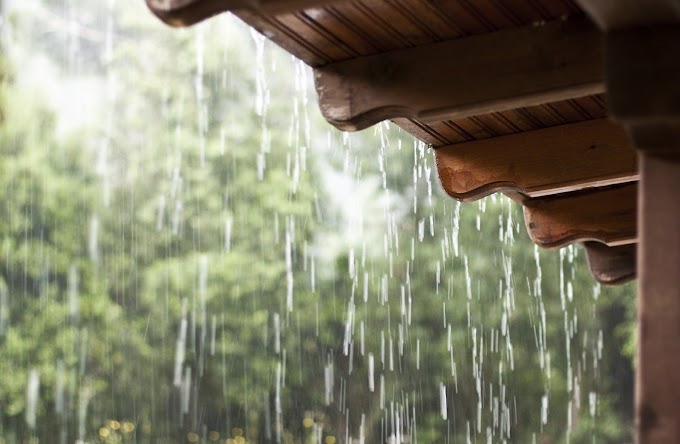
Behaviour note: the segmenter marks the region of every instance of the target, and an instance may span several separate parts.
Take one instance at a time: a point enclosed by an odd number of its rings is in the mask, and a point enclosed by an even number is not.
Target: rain
[[[187,29],[169,29],[152,16],[141,0],[85,1],[13,0],[2,5],[0,254],[0,443],[174,443],[179,442],[344,444],[389,443],[630,442],[635,318],[634,288],[600,286],[590,276],[582,247],[575,245],[552,251],[535,248],[522,225],[521,208],[504,194],[494,194],[474,203],[460,203],[447,196],[438,185],[433,149],[387,121],[355,134],[335,130],[319,114],[311,69],[228,13]]]

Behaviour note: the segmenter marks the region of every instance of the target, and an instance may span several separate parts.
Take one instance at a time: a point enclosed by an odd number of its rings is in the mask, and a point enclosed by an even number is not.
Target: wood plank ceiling
[[[330,123],[343,130],[358,130],[388,118],[435,149],[438,174],[444,190],[455,199],[470,201],[500,190],[523,205],[529,236],[539,245],[553,249],[576,241],[584,244],[593,276],[602,283],[619,284],[635,277],[637,234],[636,218],[638,169],[636,153],[623,127],[608,119],[604,98],[603,35],[572,0],[146,0],[151,11],[172,26],[186,26],[228,10],[313,68],[321,111]]]

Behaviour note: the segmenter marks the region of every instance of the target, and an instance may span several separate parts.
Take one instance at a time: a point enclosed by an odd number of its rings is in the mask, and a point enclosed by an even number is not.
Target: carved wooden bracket
[[[464,201],[476,200],[494,192],[513,190],[530,197],[537,197],[634,181],[638,179],[637,155],[624,128],[608,119],[598,119],[538,130],[441,147],[435,150],[438,175],[443,188],[453,198]]]
[[[548,248],[561,247],[573,242],[596,241],[612,246],[637,242],[637,183],[632,183],[604,188],[599,188],[534,199],[529,199],[524,202],[524,214],[526,227],[530,237],[537,245]]]
[[[611,285],[616,285],[626,283],[636,278],[637,244],[631,244],[613,247],[610,247],[598,242],[584,242],[583,245],[586,252],[590,270],[595,279],[602,284]]]
[[[380,121],[399,117],[416,118],[425,122],[446,119],[453,119],[512,109],[604,92],[602,38],[600,32],[587,21],[580,19],[565,20],[560,20],[540,26],[523,27],[353,59],[315,69],[315,78],[321,112],[331,124],[343,130],[351,131],[366,128]]]

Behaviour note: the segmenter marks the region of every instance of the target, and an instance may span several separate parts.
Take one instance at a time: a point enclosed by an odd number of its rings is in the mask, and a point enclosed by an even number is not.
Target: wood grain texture
[[[444,190],[453,198],[464,201],[476,200],[494,192],[512,190],[534,197],[574,191],[590,187],[606,186],[638,180],[637,155],[624,128],[608,119],[598,119],[583,122],[441,147],[435,150],[436,165],[440,182]]]
[[[425,123],[414,119],[399,118],[392,121],[417,138],[431,145],[436,148],[447,145],[508,135],[545,128],[607,117],[607,112],[603,94],[589,96],[493,113],[461,119]]]
[[[540,26],[524,27],[359,58],[322,67],[315,70],[315,80],[322,114],[333,125],[344,130],[360,130],[385,119],[404,117],[428,122],[446,119],[457,119],[600,93],[604,90],[602,36],[588,21],[577,19],[564,21],[560,20]]]
[[[548,248],[558,248],[574,242],[595,241],[614,246],[637,242],[637,183],[632,183],[604,188],[600,188],[535,199],[527,199],[524,203],[524,213],[525,223],[529,236],[537,245]]]
[[[247,10],[255,11],[269,15],[289,13],[299,10],[322,6],[335,0],[146,0],[147,7],[159,18],[168,25],[179,27],[189,26],[223,12]]]
[[[286,50],[313,67],[354,58],[503,30],[583,14],[571,0],[543,0],[539,2],[523,0],[480,0],[476,1],[464,0],[356,0],[352,1],[341,1],[322,7],[275,15],[263,14],[253,10],[240,10],[236,15]]]
[[[583,246],[586,252],[588,262],[591,273],[596,280],[601,283],[607,285],[617,285],[626,283],[636,278],[637,244],[631,244],[612,247],[596,242],[584,242]]]

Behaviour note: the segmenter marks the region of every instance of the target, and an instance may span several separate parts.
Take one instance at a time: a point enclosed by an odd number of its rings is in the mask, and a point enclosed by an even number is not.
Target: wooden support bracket
[[[574,242],[597,241],[610,246],[622,245],[637,242],[637,183],[632,183],[604,188],[594,189],[535,199],[529,199],[524,202],[524,215],[526,227],[530,237],[537,245],[548,248],[558,248]]]
[[[494,192],[513,190],[532,197],[537,197],[579,190],[584,188],[606,186],[638,180],[637,155],[624,128],[620,125],[607,119],[598,119],[527,132],[441,147],[435,150],[438,175],[443,188],[453,198],[464,201],[476,200]]]
[[[613,247],[608,246],[598,242],[584,242],[583,245],[586,252],[589,266],[592,276],[599,282],[606,285],[617,285],[625,283],[635,279],[636,275],[637,244],[631,244]]]
[[[259,12],[269,15],[283,14],[306,9],[323,6],[338,0],[146,0],[147,7],[159,18],[168,25],[179,27],[191,25],[223,12],[248,10]]]
[[[604,92],[603,57],[603,43],[601,34],[590,22],[582,18],[553,21],[544,25],[511,29],[335,63],[315,69],[315,80],[322,114],[333,125],[343,130],[360,130],[385,119],[405,117],[418,119],[425,122],[447,119],[454,119],[529,106]]]

